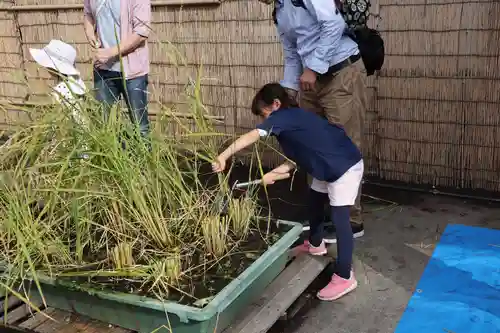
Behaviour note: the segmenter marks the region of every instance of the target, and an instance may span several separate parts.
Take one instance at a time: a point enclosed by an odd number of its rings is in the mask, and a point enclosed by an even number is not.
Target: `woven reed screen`
[[[376,133],[377,160],[370,166],[374,172],[383,178],[461,188],[479,188],[496,191],[500,190],[500,119],[499,115],[500,85],[498,70],[499,58],[500,27],[499,23],[500,5],[499,1],[434,1],[430,3],[426,0],[381,0],[380,5],[381,22],[380,27],[387,42],[387,56],[385,68],[377,83],[377,95],[375,107],[378,120]]]
[[[498,23],[500,5],[499,1],[448,1],[430,2],[426,0],[379,0],[373,7],[373,12],[380,14],[379,27],[385,40],[387,54],[384,69],[377,78],[370,77],[370,107],[366,118],[364,151],[368,174],[386,179],[445,187],[474,188],[500,191],[500,83],[498,74],[500,27]],[[256,88],[270,81],[277,80],[282,76],[282,57],[281,48],[270,20],[270,8],[254,0],[227,0],[216,6],[154,7],[152,28],[154,32],[150,42],[152,64],[150,78],[152,97],[155,103],[174,104],[183,100],[182,94],[190,78],[195,79],[197,69],[203,64],[203,98],[213,114],[226,117],[222,129],[232,134],[253,127],[257,120],[250,113],[248,107]],[[50,82],[45,72],[39,70],[29,56],[28,47],[41,47],[53,38],[59,38],[74,45],[78,52],[78,66],[91,87],[91,51],[83,34],[81,10],[38,11],[0,12],[0,51],[2,75],[0,82],[0,98],[37,100],[43,97]],[[79,4],[81,0],[17,0],[14,5]],[[281,159],[274,154],[268,161],[272,165]],[[21,80],[28,78],[28,86]]]
[[[0,99],[9,99],[17,101],[26,97],[28,89],[26,85],[25,74],[23,70],[23,59],[20,34],[15,12],[0,10]],[[15,110],[2,110],[5,112],[0,112],[0,122],[4,124],[17,123],[25,119],[25,114]],[[14,5],[14,0],[3,0],[0,4],[0,9],[7,9]]]

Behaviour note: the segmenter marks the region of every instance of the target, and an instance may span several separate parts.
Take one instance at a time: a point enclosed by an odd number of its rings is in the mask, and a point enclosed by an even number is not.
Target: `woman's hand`
[[[275,183],[276,181],[281,180],[288,179],[290,176],[290,171],[294,169],[295,168],[295,164],[291,161],[287,161],[282,164],[264,175],[261,180],[261,185],[270,185]]]
[[[270,185],[275,183],[276,181],[281,180],[287,179],[290,177],[290,173],[287,172],[283,173],[279,173],[274,170],[267,173],[262,177],[261,181],[261,185]]]
[[[276,173],[275,173],[271,171],[263,175],[261,185],[265,186],[274,184],[276,180]]]
[[[212,170],[217,173],[224,171],[226,164],[226,160],[218,156],[214,162],[212,164]]]
[[[227,159],[231,158],[231,156],[243,149],[258,141],[260,138],[259,130],[255,129],[241,136],[220,154],[215,160],[212,164],[212,168],[214,172],[222,172],[225,168]]]

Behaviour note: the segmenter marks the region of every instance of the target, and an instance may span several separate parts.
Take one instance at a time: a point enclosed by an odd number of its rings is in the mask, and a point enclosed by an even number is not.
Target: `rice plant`
[[[3,273],[0,277],[1,285],[17,294],[19,281],[30,278],[43,296],[43,286],[39,283],[38,275],[78,282],[88,282],[105,288],[193,304],[196,300],[198,281],[203,281],[206,274],[214,274],[221,260],[235,255],[230,251],[252,235],[251,223],[258,213],[254,196],[230,200],[228,217],[220,218],[219,203],[214,198],[230,194],[225,176],[204,174],[203,169],[216,155],[224,135],[216,132],[207,117],[208,112],[202,104],[198,79],[187,98],[192,121],[189,125],[171,109],[163,107],[161,114],[153,124],[149,138],[142,138],[135,127],[122,117],[119,107],[113,109],[108,121],[103,121],[101,107],[90,96],[80,105],[90,125],[82,127],[72,121],[68,110],[61,106],[47,106],[36,109],[36,117],[13,134],[7,143],[0,147],[0,261]],[[263,234],[257,229],[252,238]],[[174,132],[163,129],[174,127]]]
[[[229,202],[229,217],[231,221],[232,230],[237,237],[240,238],[245,239],[250,229],[251,223],[258,214],[257,206],[255,200],[251,197],[246,195],[240,198],[231,198]]]
[[[113,247],[111,254],[112,258],[113,267],[117,270],[126,269],[124,268],[129,268],[134,265],[134,259],[132,255],[132,244],[128,243],[120,243]]]
[[[222,217],[216,215],[214,216],[208,216],[203,219],[201,223],[202,225],[202,232],[205,243],[206,250],[216,258],[219,258],[225,254],[227,250],[228,246],[228,236],[229,228],[230,224],[228,218],[224,216]]]

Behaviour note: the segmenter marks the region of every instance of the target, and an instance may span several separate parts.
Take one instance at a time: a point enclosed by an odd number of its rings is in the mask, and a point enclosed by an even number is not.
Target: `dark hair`
[[[253,114],[257,115],[261,115],[261,110],[263,107],[270,106],[277,98],[281,103],[281,108],[288,108],[293,106],[297,106],[297,104],[294,100],[290,98],[285,88],[284,88],[278,83],[270,83],[263,86],[257,93],[253,99],[251,109]]]

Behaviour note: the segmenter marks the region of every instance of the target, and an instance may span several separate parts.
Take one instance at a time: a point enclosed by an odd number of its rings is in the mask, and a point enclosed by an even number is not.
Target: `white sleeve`
[[[258,128],[258,130],[260,137],[264,137],[268,136],[268,131],[267,131],[263,129]]]

